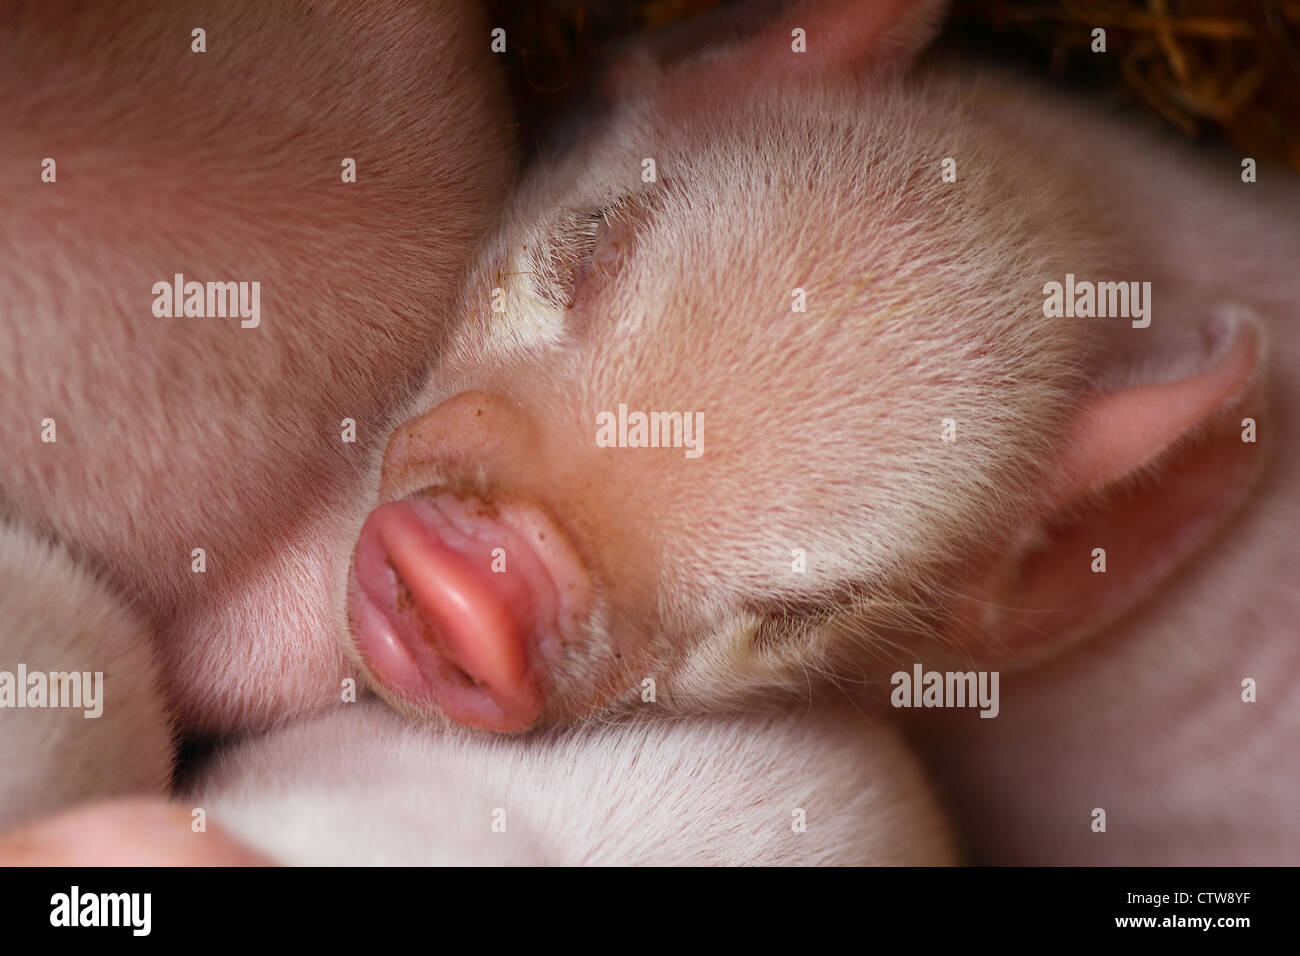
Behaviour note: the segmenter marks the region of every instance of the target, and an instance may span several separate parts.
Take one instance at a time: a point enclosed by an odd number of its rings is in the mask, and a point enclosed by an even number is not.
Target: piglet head
[[[772,626],[791,633],[862,557],[862,544],[847,541],[848,528],[896,505],[891,492],[866,509],[858,488],[869,474],[885,482],[885,471],[845,453],[851,442],[888,438],[881,418],[907,401],[908,386],[891,372],[862,377],[863,348],[894,348],[853,318],[862,295],[877,295],[876,310],[901,307],[917,283],[896,274],[883,284],[864,277],[862,261],[899,231],[890,191],[895,176],[854,184],[854,169],[886,141],[869,133],[848,146],[824,143],[823,117],[804,108],[832,87],[898,73],[934,30],[941,3],[794,4],[762,23],[744,12],[644,43],[610,67],[604,117],[522,186],[501,230],[482,256],[460,309],[464,319],[410,419],[397,429],[386,452],[379,498],[354,548],[349,603],[354,651],[382,691],[401,705],[491,730],[521,730],[540,718],[584,715],[620,698],[716,704],[733,689],[787,679],[796,641],[772,641]],[[832,310],[830,320],[791,315],[792,288],[803,285]],[[883,218],[872,247],[863,249],[853,233],[873,215]],[[826,202],[858,204],[852,221],[824,215]],[[806,34],[810,54],[791,47],[793,29]],[[812,574],[790,570],[811,548]],[[796,103],[804,121],[790,124],[785,112]]]

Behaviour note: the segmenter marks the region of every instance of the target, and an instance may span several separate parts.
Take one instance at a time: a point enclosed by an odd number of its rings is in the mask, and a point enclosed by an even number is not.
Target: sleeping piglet
[[[1296,367],[1300,195],[1281,175],[1232,156],[1191,157],[1156,136],[981,67],[910,65],[943,13],[938,2],[824,2],[752,18],[745,7],[698,37],[685,30],[631,52],[610,72],[607,105],[525,180],[469,281],[456,331],[386,453],[376,501],[356,544],[348,591],[354,655],[398,706],[500,731],[571,719],[647,700],[672,711],[735,709],[831,678],[882,699],[899,664],[1008,669],[1000,718],[935,729],[931,746],[957,800],[994,819],[982,848],[993,858],[1124,860],[1295,860],[1300,833],[1292,753],[1300,734],[1298,589],[1297,488],[1300,394],[1280,370]],[[1122,841],[1093,833],[1089,811],[1109,803],[1131,829]],[[1201,840],[1191,828],[1207,811],[1220,836]],[[1035,823],[1003,842],[1032,805]],[[1187,828],[1182,850],[1160,834]]]
[[[0,550],[22,551],[37,537],[115,594],[125,617],[150,635],[163,662],[162,690],[188,730],[209,733],[235,732],[339,701],[340,682],[350,674],[335,638],[342,617],[334,582],[344,579],[374,459],[443,337],[460,278],[513,180],[515,161],[500,56],[491,52],[488,20],[473,0],[404,1],[367,9],[347,4],[145,2],[126,7],[42,2],[5,3],[0,22],[0,334]],[[107,651],[85,634],[84,653],[58,661],[37,643],[26,658],[0,660],[0,668],[104,669]],[[109,678],[105,714],[134,678]],[[67,626],[56,606],[46,630]],[[25,585],[0,578],[0,591]]]

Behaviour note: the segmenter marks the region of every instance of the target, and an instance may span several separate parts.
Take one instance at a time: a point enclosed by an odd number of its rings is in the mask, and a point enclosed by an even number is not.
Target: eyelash
[[[550,230],[549,236],[531,270],[536,294],[555,309],[568,311],[573,306],[575,293],[595,251],[601,223],[605,220],[605,209],[568,216]]]
[[[756,614],[757,622],[750,636],[752,648],[761,655],[774,652],[792,643],[804,641],[808,635],[833,617],[833,606],[819,601],[800,601],[796,602],[779,602],[752,609]]]

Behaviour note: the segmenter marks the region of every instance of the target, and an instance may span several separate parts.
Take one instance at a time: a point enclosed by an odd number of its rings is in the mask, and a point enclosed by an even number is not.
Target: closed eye
[[[750,638],[753,649],[758,655],[769,655],[779,651],[788,652],[792,644],[801,644],[815,631],[836,616],[837,606],[833,599],[823,600],[812,599],[792,601],[768,601],[750,609],[757,621]]]
[[[572,307],[575,295],[581,282],[590,272],[590,263],[598,241],[600,228],[604,220],[603,210],[570,212],[548,226],[543,243],[524,253],[532,281],[534,293],[548,305],[557,310],[567,310]]]
[[[607,241],[610,225],[606,210],[602,210],[589,214],[588,220],[589,236],[582,245],[582,250],[573,269],[573,278],[566,304],[566,309],[572,309],[576,302],[579,292],[590,278],[599,260],[598,253],[602,248],[602,244]]]
[[[536,293],[557,310],[571,310],[596,286],[617,274],[634,247],[637,231],[642,228],[649,211],[649,199],[641,195],[624,195],[599,208],[572,212],[552,224],[538,260],[533,263],[532,273],[536,278]]]

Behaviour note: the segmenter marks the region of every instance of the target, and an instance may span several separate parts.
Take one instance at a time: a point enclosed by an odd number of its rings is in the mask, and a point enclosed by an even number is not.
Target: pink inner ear
[[[1093,399],[1076,420],[1051,498],[1053,506],[1060,506],[1118,480],[1155,459],[1176,440],[1232,400],[1250,381],[1259,364],[1259,337],[1253,327],[1242,324],[1228,353],[1214,368],[1200,375],[1164,384],[1139,387],[1106,394]]]
[[[801,26],[807,33],[807,53],[789,55],[789,72],[822,72],[833,70],[879,69],[894,66],[905,66],[934,36],[946,5],[944,0],[812,0],[793,6],[782,18],[782,24],[772,30],[773,42],[782,41],[785,54],[791,54],[791,30]]]
[[[791,77],[836,73],[859,74],[905,67],[935,35],[946,5],[945,0],[802,0],[788,5],[754,36],[726,47],[724,40],[713,55],[678,74],[685,84],[676,94],[715,101],[721,90],[735,90],[737,95],[748,95],[756,84],[779,83]],[[793,30],[804,30],[805,52],[795,52]],[[627,83],[635,66],[629,65],[617,82]]]
[[[1259,382],[1260,340],[1254,327],[1242,324],[1226,354],[1210,371],[1172,383],[1130,389],[1097,398],[1081,414],[1047,513],[1024,548],[982,570],[986,577],[973,579],[980,635],[1007,657],[1025,660],[1044,651],[1058,650],[1120,618],[1201,550],[1248,497],[1264,461],[1260,445],[1242,442],[1240,417],[1261,415]],[[1107,567],[1094,566],[1103,551]],[[1141,471],[1142,481],[1128,480]]]

